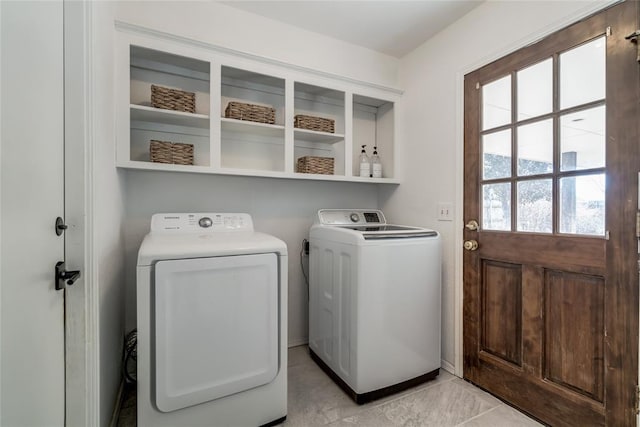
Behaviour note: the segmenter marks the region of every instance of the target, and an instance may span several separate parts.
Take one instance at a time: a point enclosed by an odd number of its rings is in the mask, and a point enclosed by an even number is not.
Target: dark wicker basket
[[[306,156],[298,158],[296,166],[296,172],[299,173],[321,174],[334,175],[334,158],[325,157],[309,156]]]
[[[240,120],[271,124],[275,124],[275,110],[273,107],[250,104],[232,101],[234,102],[229,102],[225,110],[225,117]]]
[[[305,115],[296,115],[294,118],[294,127],[297,128],[330,133],[335,133],[335,120],[331,119]]]
[[[157,108],[184,112],[195,113],[195,93],[178,90],[155,85],[151,85],[151,103],[152,107]]]
[[[164,141],[150,140],[150,158],[151,162],[171,164],[189,165],[193,165],[194,158],[193,153],[194,151],[193,144],[175,143]]]

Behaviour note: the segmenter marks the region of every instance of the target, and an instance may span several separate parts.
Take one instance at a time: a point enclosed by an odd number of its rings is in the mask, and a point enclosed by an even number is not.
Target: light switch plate
[[[452,203],[448,202],[441,202],[437,204],[437,217],[438,221],[452,221],[453,219],[453,210]]]

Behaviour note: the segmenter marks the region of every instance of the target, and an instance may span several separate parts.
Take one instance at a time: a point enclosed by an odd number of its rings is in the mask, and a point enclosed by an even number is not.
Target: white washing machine
[[[320,210],[310,231],[309,347],[312,358],[358,403],[363,403],[407,388],[436,377],[441,364],[440,322],[441,318],[441,245],[438,232],[422,228],[387,224],[383,213],[378,210],[353,210]]]
[[[137,389],[138,427],[177,426],[196,426],[253,427],[277,424],[285,419],[287,411],[287,249],[285,243],[275,237],[254,231],[251,217],[247,214],[213,213],[209,214],[157,214],[152,217],[150,233],[146,236],[139,250],[137,270],[137,321],[138,335],[137,366],[138,384]]]

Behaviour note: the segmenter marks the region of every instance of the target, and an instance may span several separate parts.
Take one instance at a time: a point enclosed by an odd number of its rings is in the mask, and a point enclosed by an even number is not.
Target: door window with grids
[[[606,40],[603,36],[481,85],[481,180],[482,226],[484,230],[604,236],[605,232],[605,53]]]

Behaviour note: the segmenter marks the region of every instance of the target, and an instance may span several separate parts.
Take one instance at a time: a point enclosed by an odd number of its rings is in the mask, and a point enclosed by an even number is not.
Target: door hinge
[[[476,84],[476,89],[479,90],[480,88],[480,84],[478,81]]]
[[[605,34],[608,38],[609,37],[612,35],[611,27],[609,26],[607,27],[606,28]]]
[[[636,216],[636,237],[639,238],[640,238],[640,211],[637,211]]]
[[[640,30],[635,30],[634,32],[626,36],[625,39],[630,41],[636,45],[637,54],[636,59],[639,63],[640,61],[640,44],[638,43],[638,39],[640,36]]]
[[[636,415],[640,414],[640,388],[638,385],[634,385],[634,395],[635,393],[634,400],[634,414]]]

